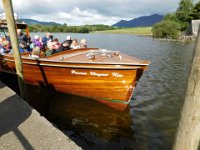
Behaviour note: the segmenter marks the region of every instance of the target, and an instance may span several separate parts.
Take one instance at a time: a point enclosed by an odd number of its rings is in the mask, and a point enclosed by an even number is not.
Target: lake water
[[[90,34],[69,34],[72,38],[76,38],[80,41],[83,38],[87,39],[89,47],[97,47],[120,51],[131,56],[134,56],[152,61],[149,68],[142,76],[131,99],[130,109],[124,112],[120,112],[108,108],[89,99],[72,96],[60,93],[54,93],[49,98],[48,109],[44,112],[47,118],[73,140],[84,149],[95,149],[99,150],[104,149],[117,149],[152,150],[170,150],[172,146],[180,115],[180,111],[184,101],[185,92],[187,84],[187,80],[189,73],[195,42],[183,44],[178,42],[162,41],[154,40],[150,37],[130,35],[114,34],[102,34],[92,33]],[[60,41],[64,40],[67,34],[55,33],[53,37],[57,37]],[[42,94],[39,90],[36,93]]]

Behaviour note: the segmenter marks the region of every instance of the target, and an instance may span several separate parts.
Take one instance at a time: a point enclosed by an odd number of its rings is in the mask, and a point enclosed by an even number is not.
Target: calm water
[[[151,61],[149,68],[143,75],[138,84],[131,101],[131,105],[129,110],[122,112],[110,109],[89,99],[58,93],[52,93],[46,97],[43,94],[40,89],[35,92],[42,95],[47,99],[49,100],[48,107],[45,111],[47,118],[51,121],[74,141],[84,149],[95,149],[99,150],[104,149],[113,149],[156,150],[170,150],[173,143],[175,133],[178,123],[180,112],[184,99],[185,92],[194,48],[194,42],[186,44],[176,42],[160,41],[155,41],[150,37],[137,36],[131,35],[109,34],[69,34],[74,38],[80,39],[85,38],[87,39],[89,47],[98,47],[121,51],[121,52]],[[62,41],[67,35],[58,33],[53,35]],[[33,105],[37,106],[36,102],[33,102]],[[32,97],[36,96],[32,93]]]

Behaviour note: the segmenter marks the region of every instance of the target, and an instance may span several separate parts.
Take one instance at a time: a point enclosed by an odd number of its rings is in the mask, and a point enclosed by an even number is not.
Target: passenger
[[[7,41],[11,42],[9,34],[8,36],[7,34],[6,39]]]
[[[78,49],[79,48],[78,41],[77,39],[73,39],[72,42],[71,47],[70,45],[70,49]]]
[[[70,43],[69,45],[68,41],[64,41],[57,50],[57,52],[62,52],[63,51],[70,50]]]
[[[33,48],[31,55],[29,55],[29,57],[37,59],[41,58],[40,57],[40,47],[37,47],[37,46]]]
[[[26,34],[23,33],[21,29],[17,29],[17,32],[19,43],[22,41],[25,41],[27,45],[28,41],[28,36],[27,38]]]
[[[86,39],[82,39],[80,42],[80,46],[79,44],[80,48],[87,48],[87,43]]]
[[[50,35],[49,38],[50,36],[50,41],[53,42],[53,35],[51,33]]]
[[[3,37],[1,35],[0,37],[0,46],[2,46],[3,41]]]
[[[39,41],[39,37],[40,36],[36,35],[35,34],[34,39],[32,42],[35,46],[36,48],[36,46],[40,48],[40,50],[43,46],[43,44]]]
[[[57,49],[57,52],[66,51],[66,50],[70,50],[70,46],[72,42],[71,37],[72,36],[67,36],[65,41],[61,43],[60,47]]]
[[[52,35],[48,32],[46,32],[44,37],[42,38],[42,42],[45,49],[47,45],[47,42],[51,39],[50,35]]]
[[[0,47],[0,53],[3,54],[11,52],[10,51],[10,42],[6,40],[5,39],[2,43],[2,45]]]
[[[5,54],[5,50],[3,46],[0,45],[0,54]]]
[[[30,52],[31,51],[29,46],[26,45],[28,44],[24,41],[22,41],[19,43],[19,47],[20,53],[26,52]]]
[[[31,50],[36,47],[34,43],[31,43],[30,46],[30,50]]]
[[[65,42],[69,44],[70,46],[72,42],[71,36],[67,36],[65,41],[63,43]]]
[[[57,52],[53,49],[53,42],[50,42],[49,40],[47,47],[48,49],[45,53],[46,57],[50,56],[55,53]]]
[[[7,33],[6,38],[6,40],[10,42],[11,43],[10,37],[9,33]]]
[[[57,50],[60,46],[61,45],[56,37],[53,41],[53,49]]]
[[[41,42],[42,44],[43,46],[42,37],[39,37],[40,44]]]
[[[67,41],[72,42],[71,36],[68,35],[66,38]]]

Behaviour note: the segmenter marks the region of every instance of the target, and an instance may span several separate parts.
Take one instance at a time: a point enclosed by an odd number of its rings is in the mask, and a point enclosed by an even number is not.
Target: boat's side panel
[[[23,65],[24,71],[24,76],[27,83],[35,85],[53,86],[56,90],[73,94],[91,97],[98,98],[103,98],[112,100],[117,100],[128,101],[129,99],[135,84],[136,74],[137,70],[116,70],[112,69],[112,70],[106,69],[108,70],[96,69],[86,69],[55,67],[42,66],[38,65],[33,65],[25,64]],[[14,68],[13,63],[9,62],[9,68]],[[10,70],[11,71],[14,69]]]
[[[93,69],[85,67],[86,68],[76,68],[70,67],[72,64],[68,67],[60,67],[56,66],[40,65],[43,63],[34,64],[35,60],[26,64],[24,59],[23,62],[24,76],[26,83],[36,85],[45,86],[49,86],[59,91],[66,93],[72,94],[89,97],[99,100],[110,105],[110,102],[114,102],[116,106],[117,107],[127,106],[128,102],[130,99],[138,79],[142,75],[138,73],[138,69],[114,69],[116,68],[110,69],[103,69],[95,68],[95,64]],[[1,61],[2,71],[15,72],[14,61],[3,60],[5,61]],[[143,73],[143,69],[141,68],[141,69]]]
[[[136,70],[107,70],[85,69],[80,69],[62,68],[58,68],[54,69],[50,67],[44,67],[44,69],[46,73],[48,84],[51,84],[59,91],[65,92],[66,91],[69,93],[84,96],[96,98],[101,98],[107,100],[117,100],[128,101],[130,98],[131,93],[135,82]],[[58,70],[56,71],[52,72],[54,71],[52,70]]]

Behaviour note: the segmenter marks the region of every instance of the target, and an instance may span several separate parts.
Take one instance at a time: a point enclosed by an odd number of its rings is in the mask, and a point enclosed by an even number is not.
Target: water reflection
[[[48,89],[42,89],[38,90],[38,87],[28,85],[28,90],[35,94],[29,95],[31,99],[30,103],[36,108],[41,111],[41,107],[43,104],[45,111],[45,116],[59,128],[79,145],[85,149],[99,149],[99,146],[111,147],[116,146],[117,149],[133,148],[134,141],[133,138],[133,131],[131,128],[132,123],[130,114],[128,109],[124,111],[118,111],[102,104],[97,101],[87,98],[56,92],[46,91]],[[44,99],[46,99],[48,103],[44,104]]]

